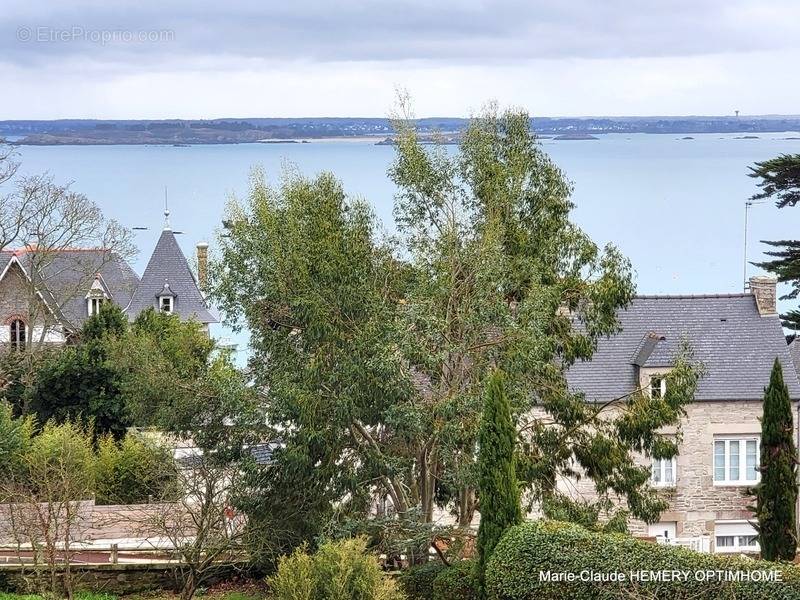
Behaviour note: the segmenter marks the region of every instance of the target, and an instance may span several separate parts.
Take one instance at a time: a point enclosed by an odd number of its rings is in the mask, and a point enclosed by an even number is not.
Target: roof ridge
[[[727,293],[705,294],[638,294],[633,297],[636,299],[703,299],[726,298],[732,298],[753,297],[753,294],[748,292],[741,292],[737,293]]]

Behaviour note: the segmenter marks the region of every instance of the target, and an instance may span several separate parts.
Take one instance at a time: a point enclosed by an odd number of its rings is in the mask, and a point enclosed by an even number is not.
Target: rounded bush
[[[478,600],[475,574],[476,564],[471,560],[462,560],[447,567],[438,574],[433,583],[433,600]]]
[[[495,600],[587,600],[624,598],[635,599],[683,599],[696,598],[749,600],[800,599],[800,568],[788,564],[697,553],[686,549],[650,543],[621,534],[604,534],[592,532],[573,524],[542,521],[515,526],[507,531],[496,548],[488,564],[486,583],[488,598]],[[780,581],[767,579],[780,576]]]
[[[402,572],[399,577],[399,581],[406,595],[409,600],[430,600],[433,596],[433,586],[435,578],[447,567],[441,561],[431,561],[421,565],[414,566]]]

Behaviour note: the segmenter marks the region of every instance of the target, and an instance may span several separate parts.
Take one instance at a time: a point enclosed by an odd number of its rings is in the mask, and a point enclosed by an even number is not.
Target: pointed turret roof
[[[158,298],[166,287],[173,298],[173,312],[183,319],[194,318],[202,323],[215,323],[219,320],[210,313],[194,276],[171,228],[167,225],[162,232],[137,288],[126,310],[129,319],[133,320],[144,310],[151,307],[158,310]]]

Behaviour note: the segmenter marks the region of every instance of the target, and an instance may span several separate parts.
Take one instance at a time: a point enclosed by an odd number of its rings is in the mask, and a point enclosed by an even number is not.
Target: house
[[[18,350],[30,344],[63,344],[80,329],[84,321],[97,312],[103,302],[113,302],[121,307],[131,321],[146,309],[151,308],[178,315],[182,319],[196,319],[208,332],[208,325],[219,321],[209,310],[200,288],[199,279],[204,278],[207,270],[207,243],[197,244],[199,280],[194,275],[176,240],[175,232],[166,224],[143,274],[140,278],[127,262],[117,255],[106,250],[93,248],[66,248],[42,250],[34,246],[0,251],[0,343]]]
[[[657,395],[665,393],[665,376],[684,338],[690,343],[695,359],[704,365],[705,372],[696,389],[695,401],[685,408],[679,454],[674,460],[652,460],[652,485],[661,488],[670,505],[656,524],[630,523],[633,532],[672,539],[707,537],[710,549],[716,552],[757,552],[756,533],[750,522],[752,498],[745,495],[746,489],[758,482],[759,445],[763,395],[776,356],[781,364],[796,414],[800,408],[800,383],[778,316],[776,306],[776,280],[764,277],[750,279],[750,293],[713,295],[637,296],[627,309],[619,312],[621,333],[601,341],[591,361],[576,364],[568,372],[569,387],[584,394],[588,401],[602,402],[628,394],[639,387]],[[591,494],[588,484],[580,481],[581,493]],[[795,437],[800,436],[795,418]]]

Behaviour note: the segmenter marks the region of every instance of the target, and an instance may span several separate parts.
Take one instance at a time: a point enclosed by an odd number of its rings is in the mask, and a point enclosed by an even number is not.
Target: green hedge
[[[435,579],[433,585],[432,600],[477,600],[475,573],[476,566],[474,561],[470,560],[462,560],[451,565],[442,570]]]
[[[490,598],[496,600],[586,600],[627,598],[633,599],[789,600],[800,599],[800,568],[792,565],[698,553],[686,549],[650,543],[621,534],[604,534],[592,532],[573,524],[542,521],[513,527],[506,532],[491,557],[487,571],[487,591]],[[649,572],[676,571],[689,572],[686,580],[664,581],[631,581],[630,573],[643,571]],[[723,578],[738,573],[750,573],[752,577],[761,577],[762,581],[722,581],[718,575],[707,575],[711,572],[724,572]],[[573,575],[577,581],[547,581],[544,573]],[[762,574],[778,571],[783,581],[765,581]],[[623,574],[626,580],[608,581],[610,573]],[[604,581],[584,581],[580,579],[604,576]]]
[[[412,567],[402,572],[398,578],[404,592],[409,600],[430,600],[433,596],[433,585],[436,578],[443,570],[447,568],[443,563],[437,560]]]

